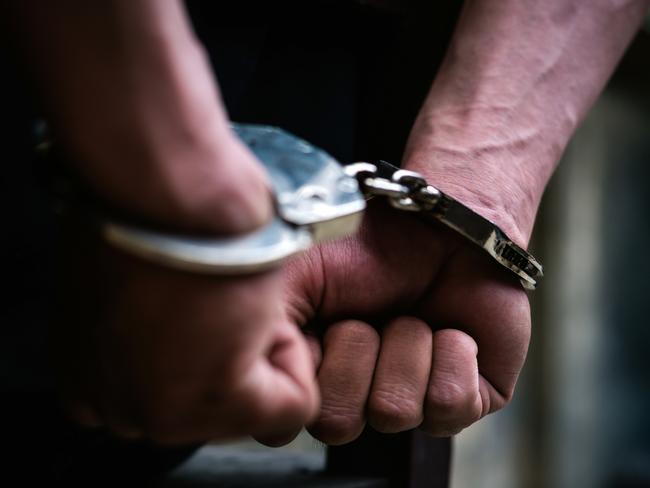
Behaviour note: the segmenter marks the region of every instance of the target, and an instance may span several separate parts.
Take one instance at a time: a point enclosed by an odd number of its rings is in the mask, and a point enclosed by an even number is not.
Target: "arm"
[[[286,275],[290,285],[289,306],[299,323],[312,321],[316,313],[320,323],[331,324],[324,335],[318,376],[322,397],[321,415],[310,429],[318,438],[332,444],[348,442],[358,436],[366,421],[380,432],[394,432],[419,427],[434,435],[450,436],[509,403],[528,348],[531,323],[530,310],[526,294],[512,276],[452,232],[386,208],[370,209],[359,237],[324,246],[306,263],[297,262]],[[446,59],[415,122],[403,160],[405,167],[423,173],[432,183],[499,225],[521,246],[527,245],[543,189],[577,125],[595,100],[642,21],[649,2],[547,0],[467,0]]]
[[[407,167],[421,171],[440,187],[503,227],[520,246],[528,243],[543,190],[573,133],[601,91],[642,22],[650,4],[647,0],[629,1],[597,0],[586,2],[576,0],[514,1],[468,0],[462,13],[446,58],[414,125],[404,158]]]

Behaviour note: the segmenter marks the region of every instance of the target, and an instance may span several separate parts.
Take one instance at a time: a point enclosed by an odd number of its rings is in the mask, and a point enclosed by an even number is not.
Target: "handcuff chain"
[[[421,174],[411,171],[399,169],[381,160],[378,164],[362,162],[350,164],[343,169],[346,175],[356,179],[366,197],[386,196],[390,205],[398,209],[420,213],[444,224],[458,232],[485,250],[500,264],[518,276],[525,289],[533,290],[543,275],[542,266],[531,254],[517,245],[496,225],[448,195],[443,193],[428,183]]]
[[[378,168],[375,164],[365,163],[354,163],[345,167],[346,174],[357,179],[364,194],[368,197],[383,196],[387,197],[390,205],[398,209],[415,212],[432,211],[441,199],[441,193],[434,187],[428,184],[422,175],[413,171],[401,170],[395,171],[390,179],[377,175]]]

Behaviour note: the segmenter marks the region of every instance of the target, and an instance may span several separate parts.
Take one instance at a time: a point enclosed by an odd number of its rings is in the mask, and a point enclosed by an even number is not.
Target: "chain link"
[[[541,264],[525,250],[516,245],[505,233],[491,222],[429,184],[421,174],[396,168],[380,160],[378,165],[367,163],[354,163],[345,167],[344,171],[347,175],[356,179],[366,197],[385,196],[393,207],[403,210],[427,214],[455,230],[488,252],[495,260],[518,276],[524,288],[531,290],[535,288],[543,273]]]
[[[428,184],[422,175],[413,171],[401,170],[395,171],[390,179],[377,175],[378,167],[369,163],[355,163],[345,167],[345,171],[348,176],[355,177],[361,186],[363,192],[368,196],[385,196],[393,207],[403,210],[416,212],[432,210],[440,199],[440,192],[434,187]]]

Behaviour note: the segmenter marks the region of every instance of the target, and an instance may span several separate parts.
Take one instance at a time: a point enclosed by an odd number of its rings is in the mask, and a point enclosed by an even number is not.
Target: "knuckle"
[[[423,414],[421,405],[410,391],[401,391],[397,389],[390,391],[381,389],[373,392],[369,401],[368,410],[369,421],[372,426],[380,432],[389,433],[397,432],[416,427],[421,423]]]
[[[308,429],[312,434],[316,438],[327,444],[334,445],[344,444],[352,441],[359,436],[365,424],[365,419],[361,413],[344,407],[324,407],[319,417]]]
[[[474,338],[465,332],[455,329],[443,329],[436,332],[436,342],[441,351],[450,356],[461,354],[465,357],[474,357],[478,355],[478,345]]]
[[[459,434],[466,426],[459,422],[454,423],[434,421],[430,420],[426,420],[422,425],[421,429],[428,434],[435,437],[450,437]]]
[[[471,398],[470,392],[465,391],[462,387],[452,382],[446,381],[444,382],[438,382],[429,390],[429,394],[426,401],[428,410],[433,411],[436,415],[446,417],[451,417],[461,411],[465,410]]]
[[[334,341],[351,345],[364,347],[369,346],[376,346],[379,342],[379,336],[376,330],[369,325],[363,322],[351,320],[352,321],[341,322],[330,327],[326,333],[325,338],[325,343],[326,347],[332,341]]]

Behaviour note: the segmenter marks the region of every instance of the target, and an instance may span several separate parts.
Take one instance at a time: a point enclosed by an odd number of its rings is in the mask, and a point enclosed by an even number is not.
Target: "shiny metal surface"
[[[346,172],[357,177],[366,196],[386,196],[393,207],[403,210],[419,212],[422,217],[440,222],[455,230],[475,244],[481,247],[499,263],[517,276],[525,289],[534,290],[543,275],[542,266],[531,254],[517,245],[496,225],[473,211],[450,196],[443,193],[428,183],[423,176],[418,173],[399,169],[381,160],[374,168],[368,163],[356,163]]]
[[[176,269],[197,272],[208,272],[218,274],[241,274],[259,271],[276,266],[288,257],[309,248],[313,240],[307,229],[292,227],[276,217],[268,226],[242,237],[214,239],[171,235],[109,222],[104,225],[102,230],[105,239],[113,245],[141,258]]]
[[[255,125],[233,124],[234,131],[248,146],[264,165],[269,175],[277,199],[279,216],[287,222],[300,226],[309,227],[315,241],[348,235],[358,225],[362,212],[365,208],[365,200],[360,191],[356,180],[346,175],[339,163],[326,152],[279,128]]]
[[[358,228],[365,205],[365,200],[355,179],[345,173],[339,163],[325,152],[280,129],[268,126],[233,124],[233,130],[250,148],[266,168],[276,201],[277,214],[267,226],[252,233],[230,238],[202,238],[144,229],[113,221],[104,222],[101,227],[104,238],[113,245],[127,252],[168,267],[195,272],[223,274],[238,274],[256,272],[277,266],[288,257],[305,250],[317,242],[350,234]]]

